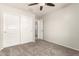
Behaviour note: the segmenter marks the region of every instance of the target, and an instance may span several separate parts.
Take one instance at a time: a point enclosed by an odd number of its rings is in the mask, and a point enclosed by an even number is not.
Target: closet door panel
[[[3,20],[4,24],[4,38],[3,36],[4,40],[3,45],[5,47],[7,47],[15,45],[20,44],[20,33],[19,29],[20,31],[19,26],[19,16],[15,14],[7,13],[6,13],[2,16],[4,16],[4,22]]]

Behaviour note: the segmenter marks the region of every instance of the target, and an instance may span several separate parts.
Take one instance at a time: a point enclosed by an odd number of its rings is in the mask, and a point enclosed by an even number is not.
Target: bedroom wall
[[[79,50],[79,4],[73,4],[71,5],[67,6],[69,7],[62,8],[45,16],[44,21],[44,40],[48,40],[47,41],[55,43],[63,46],[71,48],[77,50]]]

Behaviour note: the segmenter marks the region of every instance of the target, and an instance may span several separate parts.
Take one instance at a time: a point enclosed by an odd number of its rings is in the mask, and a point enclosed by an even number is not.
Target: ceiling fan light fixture
[[[27,5],[29,6],[38,5],[39,4],[40,8],[40,11],[42,11],[44,6],[49,6],[50,8],[50,6],[54,7],[56,5],[52,3],[31,3],[32,4]]]

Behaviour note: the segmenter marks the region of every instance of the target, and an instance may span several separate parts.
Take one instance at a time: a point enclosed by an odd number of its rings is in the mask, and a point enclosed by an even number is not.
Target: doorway
[[[39,39],[43,40],[43,17],[37,16],[35,18],[35,40],[39,40]]]

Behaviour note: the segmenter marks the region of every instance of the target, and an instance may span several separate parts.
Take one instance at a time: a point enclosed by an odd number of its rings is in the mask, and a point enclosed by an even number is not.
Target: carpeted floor
[[[59,45],[52,43],[42,40],[39,40],[35,42],[32,42],[20,45],[10,47],[6,48],[5,48],[1,51],[0,52],[0,56],[79,56],[79,51],[73,50]]]

